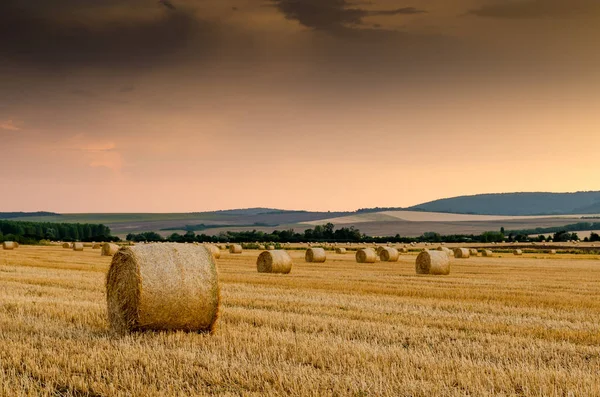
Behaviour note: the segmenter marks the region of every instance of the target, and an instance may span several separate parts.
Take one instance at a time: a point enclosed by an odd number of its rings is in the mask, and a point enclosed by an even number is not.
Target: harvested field
[[[0,395],[146,395],[339,395],[359,396],[570,395],[579,396],[600,395],[600,325],[596,320],[600,314],[600,261],[598,256],[536,253],[515,257],[511,252],[495,254],[493,258],[473,257],[466,261],[451,259],[452,273],[447,276],[415,275],[415,252],[400,256],[398,263],[357,264],[353,255],[334,255],[322,264],[305,263],[303,250],[289,251],[295,263],[293,272],[287,275],[257,273],[256,266],[257,250],[245,250],[239,255],[225,255],[217,261],[221,288],[221,316],[214,335],[179,332],[136,333],[118,338],[108,328],[104,280],[111,258],[99,256],[97,251],[74,252],[57,247],[22,246],[17,250],[0,252]]]

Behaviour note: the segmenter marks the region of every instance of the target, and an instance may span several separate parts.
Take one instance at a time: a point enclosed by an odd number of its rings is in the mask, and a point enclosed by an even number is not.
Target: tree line
[[[0,242],[5,241],[16,241],[23,244],[33,244],[37,243],[41,240],[78,241],[95,241],[99,242],[108,241],[120,241],[118,237],[112,236],[110,228],[102,224],[96,224],[37,222],[0,220]]]

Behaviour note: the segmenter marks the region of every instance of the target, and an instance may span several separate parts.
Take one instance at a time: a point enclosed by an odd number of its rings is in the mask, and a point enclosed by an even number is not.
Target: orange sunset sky
[[[600,190],[598,151],[600,140],[600,0],[376,0],[171,0],[175,10],[153,0],[7,0],[0,2],[0,158],[0,211],[115,212],[180,212],[253,207],[318,210],[352,210],[363,207],[401,207],[450,196],[491,192]]]

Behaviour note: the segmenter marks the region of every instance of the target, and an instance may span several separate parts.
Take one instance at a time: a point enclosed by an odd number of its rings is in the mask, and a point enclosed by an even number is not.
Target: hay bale
[[[335,249],[336,254],[346,254],[347,251],[346,248],[343,248],[339,247]]]
[[[408,253],[408,249],[405,247],[403,247],[399,249],[399,252],[402,253]]]
[[[66,242],[62,244],[62,248],[67,249],[68,249],[72,248],[71,244]]]
[[[307,262],[322,263],[326,261],[326,253],[324,249],[322,248],[318,248],[314,247],[316,248],[308,248],[305,254],[305,261]]]
[[[377,246],[376,248],[376,252],[378,256],[379,256],[381,252],[386,248],[382,246]]]
[[[376,251],[371,248],[358,249],[355,256],[357,263],[375,263],[377,259],[377,255]]]
[[[96,244],[93,244],[92,249],[98,249],[102,248],[103,244],[98,243],[94,243]]]
[[[470,250],[465,248],[456,248],[452,251],[454,252],[454,257],[457,258],[469,258],[470,256]]]
[[[93,243],[83,243],[83,247],[88,248],[93,248]]]
[[[19,248],[20,246],[20,244],[16,241],[14,241],[13,244],[14,244],[14,248]]]
[[[212,254],[214,259],[219,259],[221,255],[221,251],[217,246],[209,244],[205,244],[207,245],[204,245],[211,253]]]
[[[231,244],[229,247],[229,253],[234,254],[241,254],[243,250],[241,245],[237,244]]]
[[[16,248],[15,243],[16,242],[10,241],[4,241],[3,244],[3,249],[6,250],[14,250]]]
[[[380,256],[381,261],[390,262],[394,262],[398,261],[400,253],[397,249],[389,247],[387,247],[380,251],[379,258]]]
[[[290,273],[293,264],[292,259],[288,253],[284,250],[272,250],[270,251],[265,251],[260,254],[257,259],[257,269],[259,273],[281,273],[286,274]]]
[[[101,256],[112,256],[118,251],[120,247],[116,244],[107,242],[102,245],[101,254]]]
[[[450,272],[450,260],[448,254],[444,251],[439,250],[435,251],[425,250],[418,255],[416,259],[416,274],[443,275],[448,275]]]
[[[549,254],[554,255],[558,254],[556,253],[558,252],[554,249],[553,249],[549,251]]]
[[[72,246],[72,249],[75,251],[83,251],[84,249],[84,244],[79,242],[74,242]]]
[[[516,249],[513,251],[514,255],[521,256],[523,253],[521,249]]]
[[[275,246],[273,245],[268,245],[266,248],[266,249],[271,251],[274,250],[275,250]]]
[[[454,252],[450,249],[446,247],[442,246],[439,246],[437,249],[437,250],[445,253],[449,256],[453,256],[454,254]]]
[[[106,278],[108,316],[111,328],[120,333],[149,330],[213,331],[219,313],[220,296],[217,271],[215,261],[211,253],[206,247],[187,244],[163,243],[165,244],[148,244],[120,249],[114,256]]]
[[[264,250],[266,249],[265,245],[258,245],[258,249],[260,250]]]
[[[478,256],[478,250],[474,248],[472,248],[468,251],[470,252],[470,256],[476,256],[474,257]]]
[[[489,250],[482,250],[482,256],[485,257],[492,257],[493,255],[493,251]]]

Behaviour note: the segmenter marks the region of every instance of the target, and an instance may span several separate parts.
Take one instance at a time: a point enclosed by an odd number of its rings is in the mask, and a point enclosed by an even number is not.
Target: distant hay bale
[[[379,258],[380,256],[381,261],[388,262],[394,262],[398,261],[400,255],[398,250],[394,248],[388,247],[387,247],[380,251]]]
[[[72,249],[75,251],[83,251],[84,249],[84,244],[83,244],[79,242],[74,242],[72,246]]]
[[[229,253],[234,254],[241,254],[243,250],[242,251],[242,246],[238,244],[231,244],[229,247]]]
[[[6,250],[14,250],[16,247],[15,242],[11,241],[4,241],[3,244],[3,249]]]
[[[523,254],[522,250],[520,249],[516,249],[512,252],[515,253],[513,254],[519,256]]]
[[[450,262],[448,254],[444,251],[439,250],[435,251],[425,250],[418,255],[416,259],[416,274],[443,275],[448,275],[450,272]]]
[[[554,249],[553,249],[549,251],[549,254],[554,255],[558,254],[556,253],[558,252]]]
[[[343,248],[339,247],[335,249],[336,254],[345,254],[347,252],[346,248]]]
[[[408,253],[408,249],[405,247],[403,247],[398,250],[401,253]]]
[[[286,274],[290,273],[293,264],[292,259],[288,253],[284,250],[272,250],[270,251],[265,251],[260,254],[257,259],[257,269],[259,273],[281,273]]]
[[[476,256],[474,257],[478,256],[478,250],[473,248],[472,248],[468,251],[470,251],[470,256]]]
[[[268,250],[275,250],[275,246],[273,245],[269,245],[265,248]]]
[[[155,330],[213,331],[219,312],[220,296],[217,271],[214,258],[206,247],[187,244],[164,243],[166,244],[148,244],[120,249],[114,256],[106,278],[108,316],[111,329],[120,333],[136,331]]]
[[[99,243],[95,243],[94,245],[93,243],[92,249],[98,249],[102,248],[103,245]]]
[[[70,243],[65,242],[65,243],[62,244],[62,248],[68,249],[72,248]]]
[[[107,242],[102,245],[101,254],[101,256],[112,256],[118,251],[120,247],[116,244]]]
[[[461,258],[465,259],[470,257],[470,250],[466,248],[454,248],[453,253],[454,251],[454,257],[457,258]]]
[[[446,247],[442,246],[439,246],[437,249],[437,250],[445,253],[449,256],[453,256],[454,254],[454,252],[450,249]]]
[[[382,246],[377,246],[376,248],[376,252],[378,256],[379,256],[381,252],[386,248]]]
[[[355,255],[357,263],[375,263],[377,259],[377,255],[376,251],[371,248],[365,248],[357,250],[356,255]]]
[[[493,251],[489,250],[482,250],[482,256],[485,257],[492,257],[493,255]]]
[[[215,259],[219,259],[221,255],[221,251],[217,246],[209,244],[205,244],[206,248],[209,249],[209,250]]]
[[[306,250],[305,257],[305,261],[308,262],[318,263],[322,263],[326,261],[326,253],[324,249],[322,248],[310,248]]]
[[[20,244],[16,241],[12,242],[14,243],[14,248],[19,248],[20,246]]]
[[[93,248],[93,243],[83,243],[83,246],[86,248]]]
[[[265,245],[258,245],[258,249],[261,250],[265,250],[265,248],[266,250]]]

